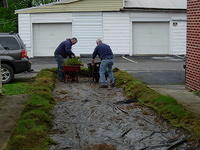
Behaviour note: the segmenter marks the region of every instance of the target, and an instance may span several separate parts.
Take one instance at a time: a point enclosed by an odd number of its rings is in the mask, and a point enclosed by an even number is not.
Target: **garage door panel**
[[[169,52],[169,23],[146,23],[142,22],[144,23],[133,23],[133,54],[168,54]]]
[[[72,25],[69,23],[57,23],[59,24],[53,23],[49,23],[51,24],[34,24],[33,27],[33,46],[34,56],[53,56],[56,48],[59,44],[67,38],[71,38],[72,34]]]

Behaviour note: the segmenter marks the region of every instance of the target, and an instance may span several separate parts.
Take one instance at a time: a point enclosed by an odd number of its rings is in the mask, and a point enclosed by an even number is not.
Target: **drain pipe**
[[[122,58],[130,62],[135,63],[139,63],[137,62],[132,60],[124,56],[122,56]]]

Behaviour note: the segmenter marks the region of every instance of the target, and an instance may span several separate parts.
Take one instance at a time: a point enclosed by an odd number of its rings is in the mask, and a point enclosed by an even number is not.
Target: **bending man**
[[[72,45],[76,44],[77,43],[77,39],[75,38],[71,38],[73,39],[67,39],[59,44],[59,45],[56,49],[54,53],[56,61],[57,61],[58,67],[58,78],[60,81],[64,81],[64,73],[61,71],[63,63],[64,63],[64,59],[68,57],[71,58],[75,56],[75,55],[72,51]]]
[[[113,87],[114,85],[114,79],[112,71],[113,61],[113,53],[109,45],[105,44],[99,39],[97,41],[96,40],[97,46],[94,51],[92,56],[93,58],[92,63],[96,62],[95,61],[96,56],[98,55],[101,60],[100,70],[99,71],[100,79],[99,83],[100,81],[100,87],[103,88],[107,88],[108,86],[109,85]],[[106,80],[105,74],[106,72],[108,73],[108,77],[109,81]]]

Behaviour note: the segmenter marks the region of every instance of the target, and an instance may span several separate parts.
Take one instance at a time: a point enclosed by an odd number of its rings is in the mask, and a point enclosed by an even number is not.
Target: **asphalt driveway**
[[[130,59],[135,61],[135,63],[134,63],[125,65],[124,70],[128,71],[131,74],[136,78],[137,78],[147,84],[154,85],[171,85],[184,84],[185,82],[185,71],[183,67],[184,63],[184,61],[182,58],[174,56],[169,57],[169,56],[165,57],[130,57]],[[118,64],[120,68],[124,68],[123,67]]]
[[[129,56],[125,58],[125,59],[121,57],[115,57],[115,66],[113,67],[117,67],[123,70],[127,71],[131,74],[136,78],[142,81],[147,84],[152,85],[171,85],[184,84],[185,80],[185,72],[183,68],[184,61],[181,57],[173,56],[164,56],[160,57],[156,56],[148,57],[131,57]],[[54,58],[52,57],[48,57],[46,58],[35,58],[31,59],[32,63],[32,67],[35,71],[35,72],[28,74],[30,73],[23,73],[15,76],[17,80],[34,76],[36,73],[42,69],[56,67],[56,63]],[[90,62],[91,62],[91,58],[81,58],[84,63],[86,64]]]
[[[152,85],[171,85],[184,84],[185,82],[185,71],[183,67],[184,63],[184,61],[182,57],[172,56],[164,56],[160,57],[156,56],[149,57],[151,56],[145,57],[136,57],[132,56],[132,57],[129,56],[124,58],[120,57],[116,57],[115,60],[115,67],[117,67],[123,70],[127,71],[131,74],[136,78],[142,81],[147,84]],[[91,61],[91,59],[85,58],[83,58],[83,61],[87,63]]]

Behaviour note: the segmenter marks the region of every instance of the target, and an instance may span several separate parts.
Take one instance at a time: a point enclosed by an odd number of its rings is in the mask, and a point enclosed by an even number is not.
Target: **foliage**
[[[0,8],[0,32],[7,32],[16,31],[17,29],[17,17],[14,13],[14,10],[9,8]]]
[[[85,77],[90,77],[90,72],[88,68],[82,67],[81,68],[80,76]]]
[[[15,14],[15,10],[20,9],[26,8],[34,6],[39,6],[37,5],[45,4],[56,1],[57,0],[8,0],[8,8],[1,8],[0,6],[0,32],[17,32],[17,27],[18,21],[17,14]]]
[[[188,131],[192,134],[192,139],[195,140],[200,140],[200,117],[193,113],[187,110],[181,105],[176,102],[176,100],[171,97],[167,96],[164,96],[151,89],[141,82],[134,78],[126,72],[120,71],[118,71],[113,74],[115,74],[116,82],[116,86],[119,87],[123,88],[124,94],[126,96],[129,98],[134,99],[138,99],[140,103],[151,108],[152,108],[161,115],[164,119],[168,120],[171,124],[172,125],[176,127],[180,127],[187,130]]]
[[[82,63],[78,57],[74,57],[76,58],[69,58],[64,60],[64,65],[69,66],[77,65],[81,65]]]
[[[21,116],[16,125],[16,127],[11,137],[7,147],[6,150],[48,150],[48,145],[52,142],[49,138],[48,136],[48,132],[50,129],[52,125],[52,117],[51,112],[54,102],[52,94],[52,91],[54,87],[55,79],[55,71],[50,69],[45,69],[47,70],[42,70],[37,76],[34,81],[30,86],[29,93],[29,98],[27,102],[24,110]]]
[[[2,86],[2,90],[4,95],[18,95],[27,93],[28,90],[30,85],[30,82],[16,82],[14,83],[6,84]]]

